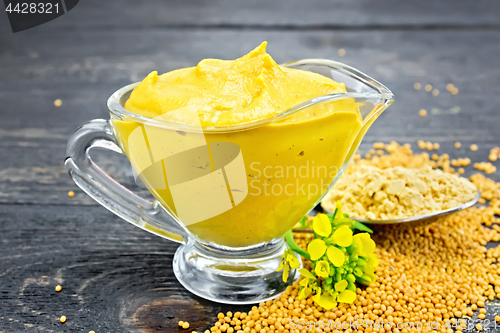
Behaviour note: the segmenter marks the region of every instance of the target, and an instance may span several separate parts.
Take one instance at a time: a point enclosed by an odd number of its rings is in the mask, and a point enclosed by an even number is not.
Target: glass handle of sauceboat
[[[65,165],[74,181],[82,190],[107,209],[127,221],[161,237],[182,243],[187,242],[187,231],[156,202],[146,200],[124,187],[108,175],[93,162],[89,154],[93,148],[100,148],[109,150],[119,153],[124,153],[118,145],[109,122],[103,119],[95,119],[84,124],[73,133],[67,144],[67,157],[65,161]]]

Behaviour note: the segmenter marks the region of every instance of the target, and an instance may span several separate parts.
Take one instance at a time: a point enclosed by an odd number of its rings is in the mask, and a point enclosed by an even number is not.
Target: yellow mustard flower
[[[337,229],[333,234],[333,239],[335,243],[341,246],[346,247],[350,246],[352,244],[353,240],[353,233],[351,229],[348,226],[344,225]]]
[[[340,293],[337,299],[338,302],[352,304],[356,298],[356,293],[350,290],[346,289]]]
[[[315,233],[319,235],[319,236],[326,237],[330,236],[330,235],[332,231],[332,225],[330,220],[327,215],[323,214],[317,214],[313,220],[312,226]]]
[[[301,286],[299,294],[299,300],[307,298],[312,292],[312,288],[311,288],[310,284],[316,282],[316,277],[310,272],[307,269],[303,268],[299,270],[299,272],[303,277],[299,284]]]
[[[324,308],[324,309],[329,310],[337,306],[338,302],[337,304],[336,298],[328,294],[315,294],[317,295],[313,296],[313,300],[319,305]]]
[[[340,267],[344,264],[345,260],[345,254],[338,248],[334,246],[330,245],[327,250],[327,256],[331,263],[336,267]]]
[[[338,281],[340,282],[335,283],[334,287],[335,291],[341,292],[345,290],[347,288],[348,284],[349,283],[345,280]]]
[[[335,216],[334,214],[336,224],[348,223],[349,225],[353,225],[354,223],[355,222],[349,219],[349,218],[344,216],[341,205],[339,201],[337,201],[336,205]]]
[[[325,243],[323,240],[319,239],[314,239],[308,244],[307,249],[307,250],[310,255],[310,259],[314,261],[322,257],[325,253],[327,248]]]
[[[342,209],[338,201],[335,213],[331,215],[319,214],[309,224],[303,219],[302,229],[312,227],[314,234],[314,238],[308,245],[306,251],[298,246],[295,242],[291,231],[287,233],[286,240],[291,249],[290,253],[286,251],[279,269],[283,269],[283,280],[287,280],[290,269],[300,267],[300,262],[291,251],[301,255],[311,261],[314,265],[314,270],[310,271],[304,268],[299,271],[302,276],[298,298],[302,300],[309,297],[318,305],[326,309],[332,309],[339,303],[345,303],[352,304],[356,297],[356,283],[367,285],[376,281],[375,270],[379,263],[375,253],[375,242],[370,238],[371,229],[358,222],[351,220],[348,216],[343,214]],[[357,230],[358,234],[354,235],[352,230]]]
[[[376,246],[374,241],[373,241],[368,233],[360,233],[353,236],[352,237],[352,242],[355,242],[358,246],[358,248],[356,252],[361,255],[364,253],[372,253],[376,250],[375,249]]]
[[[292,269],[296,269],[300,267],[300,262],[298,258],[295,255],[292,250],[287,250],[286,260],[289,264]]]
[[[284,255],[278,269],[275,271],[279,271],[283,270],[282,278],[284,283],[288,280],[290,268],[295,269],[299,268],[300,266],[300,262],[291,249],[287,249],[284,251]]]
[[[330,265],[327,261],[323,260],[316,263],[315,270],[314,270],[316,275],[323,278],[327,278],[329,276],[330,272]]]

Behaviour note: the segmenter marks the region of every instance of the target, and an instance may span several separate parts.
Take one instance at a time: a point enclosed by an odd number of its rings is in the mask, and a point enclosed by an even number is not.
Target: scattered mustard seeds
[[[188,329],[190,325],[188,322],[184,322],[182,326],[183,329]]]
[[[477,151],[478,150],[478,146],[476,144],[472,144],[471,146],[470,144],[470,150],[473,151]]]
[[[459,142],[455,142],[454,146],[456,149],[460,149],[461,147],[461,143]]]
[[[58,284],[55,288],[56,293],[57,292],[60,292],[62,289],[63,288],[59,285]]]
[[[61,99],[56,99],[54,102],[54,106],[59,107],[63,104],[62,103]]]
[[[324,319],[339,323],[363,319],[375,322],[389,322],[393,324],[409,322],[438,322],[441,328],[450,323],[457,324],[457,318],[472,317],[475,311],[484,307],[485,301],[500,297],[500,264],[496,262],[500,255],[500,246],[487,249],[484,244],[500,239],[500,184],[478,173],[469,178],[480,190],[483,199],[489,200],[487,206],[469,208],[450,215],[439,217],[433,222],[423,225],[409,224],[394,226],[376,226],[377,232],[373,238],[377,245],[376,252],[380,263],[376,270],[378,280],[366,288],[357,288],[357,298],[353,304],[340,304],[332,310],[326,310],[316,305],[311,298],[298,300],[299,282],[295,282],[276,298],[259,304],[247,312],[236,312],[231,316],[220,313],[211,328],[203,333],[253,333],[293,332],[290,320],[320,322]],[[437,161],[432,161],[427,153],[413,154],[409,143],[401,146],[394,141],[384,146],[389,155],[375,156],[371,159],[363,159],[357,154],[345,172],[360,165],[368,165],[386,168],[399,166],[419,168],[428,165],[441,168],[446,172],[453,172],[448,154],[442,154]],[[298,245],[305,249],[314,236],[310,233],[293,233]],[[460,321],[456,331],[461,332],[466,330],[466,321]],[[371,328],[363,327],[357,331],[349,330],[344,332],[372,332]],[[304,266],[310,269],[312,264],[303,258]],[[470,163],[470,159],[456,159],[462,163]],[[500,315],[494,318],[500,323]],[[440,332],[452,332],[445,329]],[[403,329],[401,333],[410,331]]]
[[[179,321],[178,324],[181,328],[182,327],[184,323],[184,321]]]
[[[422,86],[419,82],[415,82],[417,83],[414,83],[414,89],[416,90],[420,90]]]
[[[429,141],[426,142],[422,140],[418,140],[417,143],[417,144],[420,149],[433,150],[437,150],[440,148],[440,144],[438,143],[433,143]]]
[[[486,300],[497,295],[496,290],[500,290],[500,265],[495,262],[500,255],[500,247],[487,249],[483,246],[488,242],[500,240],[500,226],[497,230],[487,228],[482,225],[497,225],[500,221],[495,215],[500,212],[500,184],[479,174],[480,178],[475,178],[478,187],[493,186],[495,190],[488,207],[474,207],[449,215],[436,218],[434,222],[423,225],[408,224],[395,226],[376,226],[377,232],[373,238],[377,245],[376,252],[380,263],[376,270],[378,280],[366,288],[357,288],[357,298],[353,304],[340,304],[332,310],[326,310],[316,305],[311,298],[298,300],[299,282],[295,282],[276,298],[255,306],[248,312],[236,312],[227,322],[225,314],[221,314],[208,332],[231,332],[292,332],[291,320],[317,322],[325,320],[341,323],[362,319],[374,322],[390,322],[394,324],[409,322],[438,322],[441,328],[448,322],[457,323],[456,318],[473,316],[475,310],[483,307]],[[409,148],[390,143],[391,152],[383,162],[403,165],[432,162],[424,157],[407,153]],[[309,233],[293,233],[298,246],[305,248],[314,235]],[[356,332],[369,332],[373,331],[365,326]],[[311,268],[311,262],[303,259],[304,266]],[[457,332],[466,329],[463,322]],[[360,160],[364,165],[374,161]]]
[[[474,163],[473,167],[478,170],[480,170],[486,172],[487,174],[491,174],[495,172],[496,172],[497,169],[492,163],[488,162],[481,162],[479,163]]]
[[[425,109],[421,109],[419,112],[419,115],[422,117],[426,117],[427,115],[427,111]]]
[[[425,86],[425,91],[430,92],[432,89],[432,85],[428,84]]]
[[[438,89],[434,89],[432,92],[433,96],[438,96],[440,92],[439,91]]]
[[[68,197],[72,198],[72,197],[76,196],[75,195],[74,191],[69,191],[68,193]]]
[[[60,318],[60,322],[63,323],[67,322],[66,321],[66,316],[61,316]]]
[[[459,159],[460,162],[461,160],[461,165],[464,166],[468,166],[471,162],[470,158],[465,158],[463,159]]]
[[[451,84],[447,84],[446,89],[451,93],[454,95],[458,94],[459,90],[454,85],[450,83]]]
[[[346,50],[344,49],[339,49],[338,51],[338,55],[341,57],[345,56],[346,54]]]

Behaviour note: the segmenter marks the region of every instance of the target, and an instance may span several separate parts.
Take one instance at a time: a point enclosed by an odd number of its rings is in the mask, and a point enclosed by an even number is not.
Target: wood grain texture
[[[455,29],[474,28],[498,29],[500,11],[495,1],[489,0],[466,0],[458,1],[448,0],[434,1],[430,0],[412,1],[384,0],[314,0],[310,1],[290,0],[267,1],[263,0],[240,1],[220,0],[213,1],[205,0],[184,1],[132,0],[86,0],[81,2],[71,12],[37,29],[43,31],[92,29],[145,29],[153,27],[186,29],[213,28],[274,30],[295,30],[328,28],[334,29],[422,29],[451,28]],[[0,22],[0,31],[10,31],[10,27],[5,23]]]
[[[64,171],[65,145],[73,130],[84,122],[94,118],[108,118],[106,99],[119,87],[141,79],[151,71],[156,69],[163,72],[195,64],[204,57],[234,58],[241,55],[265,39],[269,40],[269,50],[279,62],[315,57],[344,61],[378,79],[392,89],[396,96],[396,102],[379,119],[369,131],[362,144],[362,151],[366,151],[373,142],[395,140],[401,143],[410,142],[416,148],[416,141],[422,139],[441,143],[440,153],[447,153],[454,158],[467,156],[476,161],[487,161],[488,151],[499,143],[498,127],[500,98],[494,88],[500,83],[500,59],[495,55],[500,54],[500,34],[493,32],[447,31],[411,31],[327,32],[184,31],[100,31],[80,32],[76,34],[29,31],[22,34],[2,33],[2,47],[9,51],[0,54],[0,100],[2,119],[0,123],[0,154],[9,158],[0,159],[0,203],[67,204],[95,205],[92,200],[78,190],[75,198],[69,200],[65,193],[76,188]],[[101,155],[102,166],[126,185],[133,185],[132,173],[125,160],[115,164],[117,156]],[[423,90],[413,90],[413,82],[429,83],[441,91],[437,98]],[[454,83],[460,90],[459,95],[451,95],[445,88],[447,83]],[[346,58],[338,57],[337,50],[342,47],[347,50]],[[473,143],[478,144],[480,149],[473,153],[466,148]],[[452,147],[455,141],[462,141],[464,149],[457,150]],[[424,119],[417,114],[422,107],[430,114]],[[57,97],[63,100],[62,106],[57,108],[52,104]],[[467,170],[467,175],[474,172],[471,165]],[[499,172],[490,176],[499,180]],[[130,47],[130,40],[138,41]]]
[[[107,118],[106,99],[121,86],[141,79],[154,69],[162,72],[193,65],[204,58],[237,58],[264,40],[269,40],[269,51],[279,63],[305,58],[325,58],[346,62],[386,84],[396,95],[397,101],[371,128],[362,144],[362,151],[367,151],[373,142],[394,140],[414,144],[420,139],[441,143],[440,153],[448,153],[452,158],[469,156],[473,161],[486,161],[489,149],[500,143],[498,128],[500,121],[498,86],[500,82],[500,5],[493,0],[437,1],[365,0],[273,1],[255,0],[242,2],[226,1],[85,0],[66,15],[43,26],[12,35],[7,20],[0,20],[0,231],[0,332],[187,332],[206,329],[219,311],[248,311],[250,307],[223,306],[197,298],[182,288],[172,273],[172,258],[177,246],[128,224],[101,207],[76,187],[65,171],[63,164],[67,139],[78,125],[93,118]],[[136,189],[131,171],[123,156],[95,151],[93,157],[103,169],[129,188]],[[412,89],[415,82],[432,85],[440,90],[439,96]],[[488,319],[498,313],[498,303],[488,303]],[[449,82],[461,89],[455,97],[444,89]],[[178,320],[188,320],[191,324],[189,331],[178,329]],[[472,143],[480,145],[477,153],[466,149]],[[58,97],[64,102],[60,108],[54,107],[53,102]],[[452,146],[455,141],[461,141],[464,148],[457,150]],[[417,115],[422,107],[430,114],[424,118]],[[57,321],[62,314],[68,318],[64,325]],[[342,59],[337,52],[342,48],[348,53]],[[58,294],[53,289],[58,283],[64,287]],[[76,192],[75,198],[67,198],[69,189]],[[466,176],[476,172],[471,166],[466,169]],[[488,176],[500,181],[500,172]]]
[[[101,207],[29,205],[0,205],[0,285],[0,330],[7,332],[100,332],[135,332],[139,333],[204,331],[213,323],[218,312],[250,311],[251,306],[227,306],[203,300],[189,293],[176,280],[172,272],[172,259],[177,245],[157,237],[126,223]],[[487,303],[487,319],[492,320],[499,312],[498,301]],[[179,320],[188,321],[191,325],[189,331],[181,330],[177,324]],[[61,315],[68,317],[65,325],[58,322]],[[62,292],[54,292],[55,285],[62,285]]]
[[[173,243],[159,238],[124,222],[101,207],[36,206],[0,205],[0,241],[3,245],[0,249],[0,291],[2,306],[0,312],[0,329],[9,332],[85,332],[92,330],[99,332],[176,332],[178,320],[188,320],[194,329],[205,328],[213,319],[214,314],[221,310],[229,311],[229,307],[202,300],[190,294],[176,280],[172,272],[172,257],[177,246]],[[58,322],[61,315],[68,317],[65,325]],[[54,288],[59,284],[64,288],[58,294]]]

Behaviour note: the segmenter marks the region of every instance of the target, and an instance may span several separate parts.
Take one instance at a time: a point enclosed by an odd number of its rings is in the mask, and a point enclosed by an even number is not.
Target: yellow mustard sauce
[[[145,117],[192,126],[193,131],[173,129],[171,125],[164,128],[127,118],[112,118],[112,123],[117,139],[144,183],[161,204],[184,223],[190,232],[203,241],[231,247],[243,247],[269,241],[281,236],[303,217],[321,197],[345,162],[351,147],[362,127],[362,119],[354,99],[347,98],[311,107],[278,121],[235,131],[203,131],[203,129],[223,128],[255,122],[281,114],[295,105],[319,96],[346,92],[344,84],[315,73],[278,66],[266,51],[266,42],[241,58],[232,61],[211,59],[204,59],[195,67],[176,70],[162,75],[152,72],[134,90],[125,104],[127,110]]]

